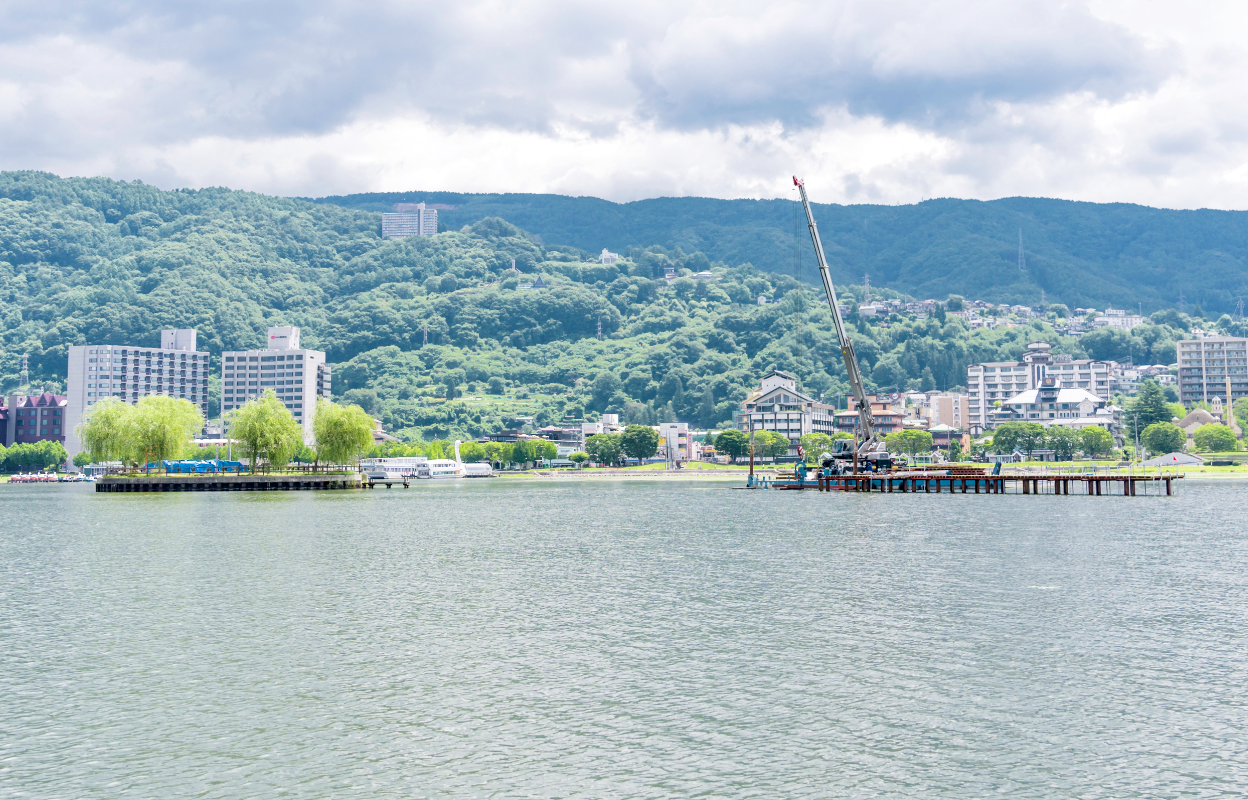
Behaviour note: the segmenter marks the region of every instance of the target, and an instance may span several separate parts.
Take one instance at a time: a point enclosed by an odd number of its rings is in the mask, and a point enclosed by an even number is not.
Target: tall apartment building
[[[1076,388],[1085,389],[1108,404],[1112,400],[1113,382],[1120,365],[1112,361],[1086,360],[1073,360],[1067,355],[1053,355],[1049,343],[1037,342],[1029,344],[1020,362],[990,362],[967,365],[968,408],[969,420],[967,427],[975,434],[990,427],[990,416],[996,402],[1004,403],[1022,392],[1040,388],[1046,376],[1053,375],[1058,388]]]
[[[260,350],[228,351],[222,353],[222,388],[221,407],[223,414],[236,409],[249,399],[253,399],[271,388],[301,424],[305,443],[313,443],[312,418],[317,397],[331,398],[331,370],[323,352],[300,348],[300,329],[296,327],[270,327],[268,331],[269,348]]]
[[[437,234],[437,210],[429,208],[423,202],[418,204],[399,204],[395,207],[399,213],[383,213],[382,218],[382,238],[406,238],[412,236],[425,236]]]
[[[1232,400],[1248,396],[1248,338],[1234,337],[1211,337],[1205,339],[1179,341],[1178,346],[1179,374],[1178,378],[1180,399],[1183,404],[1190,407],[1197,402],[1210,402],[1216,397],[1225,402],[1229,390]]]
[[[946,425],[959,430],[964,430],[969,426],[970,418],[969,396],[960,394],[940,394],[929,397],[925,415],[929,417],[931,425]]]
[[[207,414],[209,353],[196,350],[197,332],[190,329],[162,330],[160,348],[111,345],[77,345],[69,347],[65,417],[65,446],[71,459],[82,447],[74,432],[88,408],[103,398],[112,397],[128,402],[134,402],[150,394],[159,394],[188,399]]]

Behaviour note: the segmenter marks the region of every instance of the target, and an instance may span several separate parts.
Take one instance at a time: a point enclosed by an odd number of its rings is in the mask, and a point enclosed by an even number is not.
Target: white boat
[[[429,478],[429,459],[422,457],[393,457],[391,458],[374,458],[362,459],[360,463],[361,469],[371,477],[376,476],[381,479],[398,480],[404,478]]]

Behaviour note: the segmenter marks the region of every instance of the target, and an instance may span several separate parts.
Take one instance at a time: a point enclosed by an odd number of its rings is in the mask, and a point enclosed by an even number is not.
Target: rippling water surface
[[[88,486],[0,486],[0,797],[880,797],[1162,797],[1234,795],[1248,790],[1248,562],[1246,486],[1188,483],[1177,498],[893,496],[731,491],[717,483],[546,483],[496,480],[350,493],[95,495]]]

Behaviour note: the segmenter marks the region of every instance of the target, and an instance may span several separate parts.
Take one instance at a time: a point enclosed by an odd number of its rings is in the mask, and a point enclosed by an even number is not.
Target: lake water
[[[1186,483],[1175,498],[874,495],[731,491],[715,482],[548,483],[497,480],[348,493],[96,495],[89,486],[0,486],[0,798],[534,797],[1213,797],[1248,792],[1248,484]]]

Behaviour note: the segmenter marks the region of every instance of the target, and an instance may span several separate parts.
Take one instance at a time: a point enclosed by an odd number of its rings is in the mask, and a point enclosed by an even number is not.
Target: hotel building
[[[968,413],[967,426],[974,435],[992,427],[992,413],[997,403],[1005,404],[1020,393],[1041,388],[1046,376],[1053,375],[1057,388],[1073,388],[1084,389],[1107,404],[1112,400],[1113,383],[1119,368],[1118,362],[1093,360],[1072,360],[1069,355],[1055,355],[1050,352],[1051,344],[1036,341],[1028,345],[1021,360],[1014,362],[991,362],[972,364],[967,367]]]
[[[268,331],[269,348],[260,350],[226,351],[222,353],[222,382],[221,409],[224,414],[236,409],[249,399],[253,399],[271,388],[301,424],[305,443],[313,443],[312,419],[317,397],[331,398],[331,370],[323,352],[300,348],[300,330],[296,327],[270,327]]]
[[[150,394],[160,394],[186,399],[198,406],[203,413],[207,413],[209,354],[196,350],[196,330],[180,329],[161,331],[161,344],[159,348],[110,345],[74,345],[69,348],[65,413],[64,440],[70,459],[82,449],[74,431],[87,409],[103,398],[112,397],[128,402],[134,402]]]

